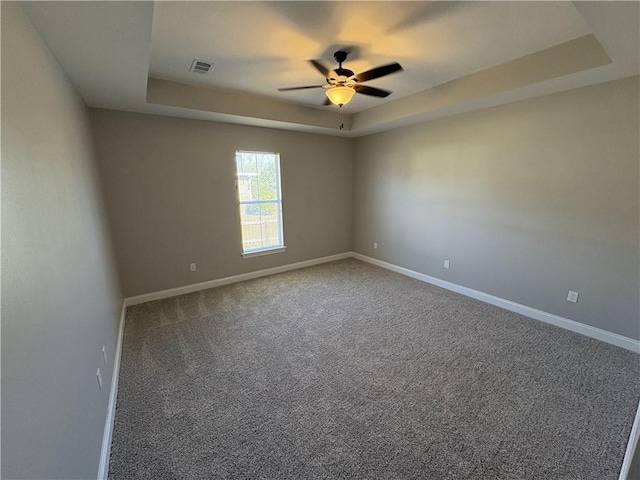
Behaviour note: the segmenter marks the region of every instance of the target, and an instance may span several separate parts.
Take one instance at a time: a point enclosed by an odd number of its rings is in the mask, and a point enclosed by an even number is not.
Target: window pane
[[[236,155],[238,190],[243,252],[256,251],[283,246],[281,197],[279,163],[279,154],[264,152],[248,152],[238,151]]]
[[[243,251],[281,246],[277,203],[273,202],[274,203],[241,205],[241,220]]]

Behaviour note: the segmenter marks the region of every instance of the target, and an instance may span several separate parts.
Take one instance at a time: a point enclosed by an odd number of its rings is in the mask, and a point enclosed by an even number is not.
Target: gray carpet
[[[128,307],[109,478],[352,479],[617,479],[640,393],[640,356],[632,353],[358,261],[350,259],[136,306]]]

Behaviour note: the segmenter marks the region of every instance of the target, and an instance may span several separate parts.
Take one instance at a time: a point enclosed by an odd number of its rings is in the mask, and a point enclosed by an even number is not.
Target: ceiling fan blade
[[[400,64],[396,62],[390,64],[378,67],[372,69],[356,75],[355,77],[358,82],[363,82],[382,77],[398,71],[403,70]]]
[[[309,60],[309,61],[326,79],[329,75],[329,69],[328,69],[323,65],[322,64],[315,60]]]
[[[278,91],[282,91],[299,90],[307,89],[322,88],[322,85],[314,85],[312,86],[306,86],[292,87],[282,88],[278,88]]]
[[[379,97],[386,97],[393,92],[363,85],[356,85],[354,88],[356,92],[361,94]]]

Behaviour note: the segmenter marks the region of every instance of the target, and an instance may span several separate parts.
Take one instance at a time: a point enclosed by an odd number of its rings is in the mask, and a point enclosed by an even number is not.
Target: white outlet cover
[[[377,242],[374,242],[373,244],[373,248],[376,249],[378,248],[378,246]]]
[[[190,266],[190,271],[196,271],[196,263],[191,263]]]
[[[444,260],[444,268],[449,269],[450,265],[450,264],[449,260]]]
[[[568,292],[567,301],[574,303],[576,303],[578,302],[579,292],[571,291]]]

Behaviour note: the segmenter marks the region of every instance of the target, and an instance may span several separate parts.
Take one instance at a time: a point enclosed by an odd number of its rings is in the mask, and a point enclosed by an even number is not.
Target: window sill
[[[261,250],[248,252],[246,253],[242,253],[243,258],[249,258],[267,255],[273,254],[280,253],[284,252],[286,250],[286,246],[277,247]]]

